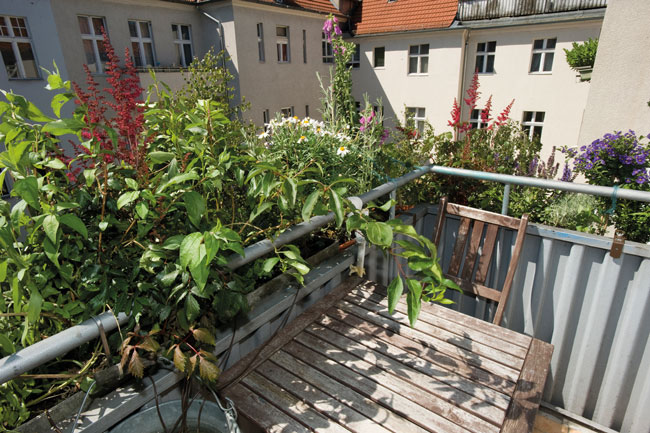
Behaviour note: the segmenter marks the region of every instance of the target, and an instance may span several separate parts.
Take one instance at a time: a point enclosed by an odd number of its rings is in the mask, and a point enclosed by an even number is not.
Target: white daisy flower
[[[258,139],[264,139],[269,137],[271,135],[267,134],[269,133],[265,131],[263,132],[258,135]]]
[[[349,153],[349,149],[348,149],[344,146],[340,146],[337,151],[337,155],[342,156],[344,156]]]
[[[306,136],[302,135],[304,136],[301,136],[298,140],[298,144],[300,144],[307,140]]]

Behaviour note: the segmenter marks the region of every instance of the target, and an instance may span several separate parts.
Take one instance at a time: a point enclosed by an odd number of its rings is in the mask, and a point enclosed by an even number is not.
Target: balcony
[[[607,7],[607,0],[460,0],[458,7],[458,19],[461,21],[467,21],[491,19],[510,17],[522,17],[536,15],[542,15],[565,12],[574,12]]]

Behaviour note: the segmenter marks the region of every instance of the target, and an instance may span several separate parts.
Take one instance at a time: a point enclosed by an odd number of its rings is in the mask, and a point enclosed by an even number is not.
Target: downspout
[[[220,45],[221,51],[223,51],[221,58],[222,66],[225,72],[227,66],[226,61],[225,52],[226,54],[225,45],[225,38],[223,26],[220,20],[203,11],[201,11],[205,16],[217,24],[217,31],[219,35]],[[229,105],[230,101],[228,90],[228,87],[226,84],[225,89],[226,102],[227,100]]]
[[[461,60],[460,64],[458,86],[457,95],[457,99],[458,103],[461,108],[461,117],[462,115],[462,105],[461,103],[463,95],[465,71],[466,63],[468,39],[469,39],[470,31],[469,29],[464,29],[462,37],[461,56]],[[454,130],[454,139],[457,140],[458,139],[456,130]]]

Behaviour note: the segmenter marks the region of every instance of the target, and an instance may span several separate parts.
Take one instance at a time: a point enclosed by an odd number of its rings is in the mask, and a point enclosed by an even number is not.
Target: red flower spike
[[[490,114],[492,107],[492,95],[490,95],[486,104],[485,108],[482,110],[481,115],[481,122],[485,124],[486,124],[491,120],[490,115]]]

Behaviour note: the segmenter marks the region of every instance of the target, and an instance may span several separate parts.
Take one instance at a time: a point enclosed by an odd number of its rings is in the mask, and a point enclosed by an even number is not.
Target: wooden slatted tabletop
[[[278,333],[269,343],[240,361],[220,377],[224,395],[231,398],[236,405],[244,431],[297,432],[365,432],[518,433],[532,431],[536,412],[540,401],[552,352],[552,345],[436,305],[424,305],[415,328],[409,327],[405,303],[401,301],[393,315],[388,314],[384,288],[359,278],[350,278]]]

